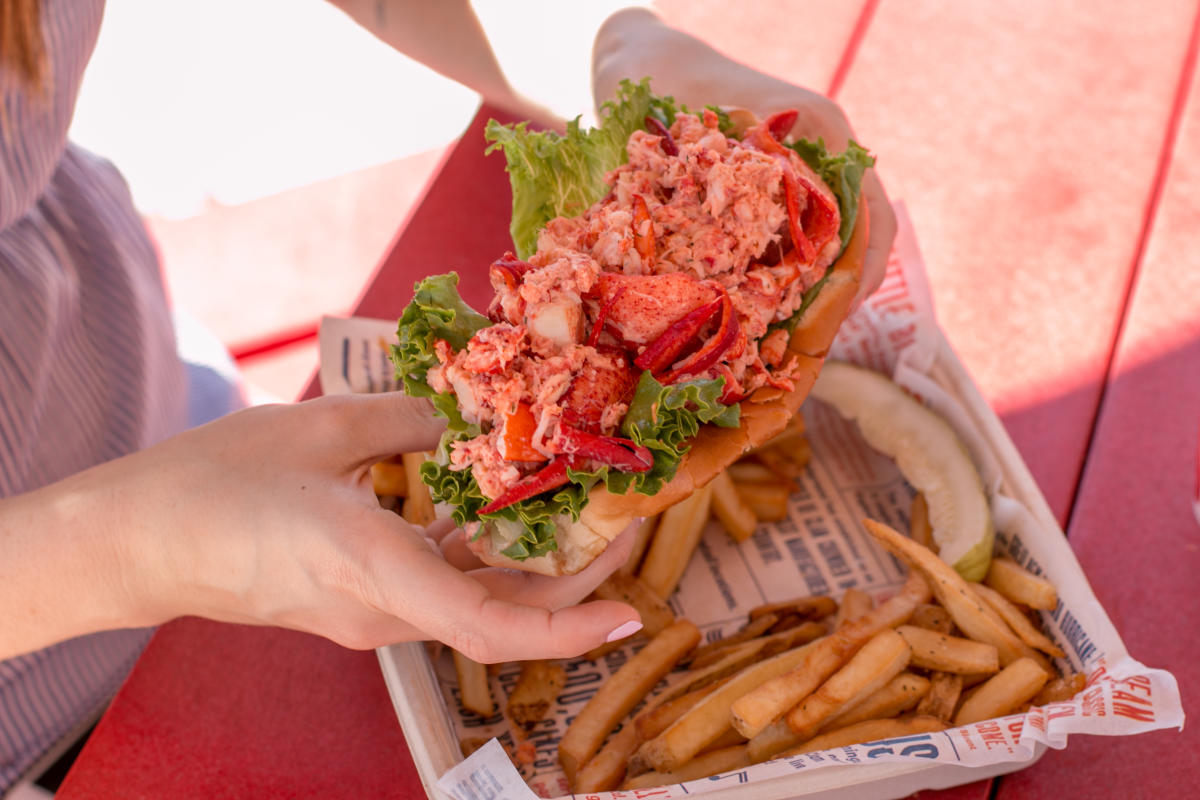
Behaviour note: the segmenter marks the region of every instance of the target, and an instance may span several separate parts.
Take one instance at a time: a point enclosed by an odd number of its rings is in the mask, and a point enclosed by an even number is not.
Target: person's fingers
[[[621,603],[599,601],[552,612],[545,609],[493,597],[484,586],[456,569],[413,538],[401,539],[402,546],[381,553],[371,561],[378,609],[406,620],[432,638],[436,638],[477,661],[485,662],[572,657],[604,642],[615,631],[639,623],[636,611]]]
[[[304,408],[312,428],[308,433],[329,451],[331,460],[358,469],[395,454],[431,450],[435,448],[445,426],[445,420],[435,417],[430,403],[422,398],[413,398],[399,392],[329,396],[299,404],[298,408]]]
[[[865,172],[863,183],[863,194],[867,202],[869,218],[869,229],[867,249],[864,258],[862,281],[853,308],[857,308],[863,300],[875,291],[883,280],[897,230],[897,224],[894,211],[889,201],[885,190],[874,169]]]
[[[553,577],[508,569],[486,568],[469,572],[470,576],[486,587],[492,596],[500,599],[554,610],[578,603],[594,591],[603,581],[626,561],[633,544],[634,530],[633,525],[613,541],[592,563],[574,575]]]
[[[460,529],[453,531],[439,542],[439,548],[443,558],[454,567],[464,572],[486,568],[486,564],[470,549],[465,532]]]
[[[440,518],[431,523],[424,528],[424,535],[428,538],[432,539],[435,543],[439,543],[451,534],[458,530],[457,526],[453,519],[449,518]]]

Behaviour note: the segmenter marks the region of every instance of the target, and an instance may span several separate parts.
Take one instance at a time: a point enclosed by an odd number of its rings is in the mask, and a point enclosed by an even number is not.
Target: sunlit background
[[[392,50],[323,0],[209,0],[203,3],[150,0],[108,0],[100,37],[85,78],[70,135],[76,142],[112,160],[122,171],[160,247],[173,298],[232,346],[252,343],[349,308],[445,151],[468,124],[480,100],[476,94]],[[589,65],[593,33],[613,10],[636,3],[613,0],[582,2],[476,0],[474,4],[503,68],[516,88],[564,117],[590,114]],[[290,399],[302,388],[315,364],[315,347],[310,341],[242,363],[250,380],[272,395]]]

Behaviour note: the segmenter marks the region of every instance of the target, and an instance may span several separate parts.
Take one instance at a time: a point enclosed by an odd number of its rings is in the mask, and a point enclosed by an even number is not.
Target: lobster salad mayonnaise
[[[819,142],[784,143],[797,112],[781,111],[740,132],[716,108],[690,112],[652,94],[645,82],[625,85],[598,128],[584,133],[573,122],[565,136],[490,123],[487,136],[507,155],[514,194],[513,238],[517,249],[498,258],[488,270],[495,297],[482,315],[459,299],[455,274],[424,279],[401,319],[394,361],[408,393],[429,397],[450,423],[435,459],[421,469],[435,499],[453,506],[456,520],[478,536],[489,521],[504,534],[503,555],[519,560],[554,551],[557,520],[578,517],[589,488],[603,480],[610,492],[654,494],[669,479],[701,424],[737,426],[740,401],[766,386],[789,392],[797,365],[787,348],[791,332],[853,228],[861,175],[873,160],[853,142],[845,154],[830,155]]]

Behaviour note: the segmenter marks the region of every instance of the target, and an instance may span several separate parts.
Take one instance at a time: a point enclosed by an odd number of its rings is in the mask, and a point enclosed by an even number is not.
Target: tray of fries
[[[811,397],[789,429],[690,498],[643,525],[634,557],[596,592],[637,606],[646,627],[635,637],[568,661],[481,666],[441,647],[405,643],[377,651],[398,718],[429,795],[440,798],[621,797],[887,798],[964,783],[1023,768],[1074,733],[1123,735],[1183,724],[1175,678],[1134,661],[1100,606],[1039,490],[1006,433],[937,328],[916,241],[901,207],[901,229],[882,288],[844,325],[831,356],[886,374],[943,417],[964,442],[984,484],[996,532],[993,562],[982,583],[968,583],[935,554],[922,501],[892,460],[870,448],[852,423]],[[328,320],[321,330],[321,376],[325,392],[394,390],[385,352],[395,324],[369,320]],[[409,458],[379,468],[379,493],[411,519],[432,514]]]

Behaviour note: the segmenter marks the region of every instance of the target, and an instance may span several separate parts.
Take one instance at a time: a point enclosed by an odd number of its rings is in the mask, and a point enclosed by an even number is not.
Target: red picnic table
[[[846,109],[861,140],[879,155],[879,171],[893,197],[905,200],[924,253],[941,326],[1023,454],[1101,601],[1136,659],[1172,671],[1180,681],[1185,711],[1197,711],[1200,651],[1192,635],[1200,614],[1200,529],[1192,514],[1200,404],[1200,89],[1196,71],[1200,4],[1194,0],[949,4],[934,2],[793,3],[781,24],[781,3],[741,4],[731,19],[726,4],[661,0],[663,15],[736,57],[800,84],[828,89]],[[162,627],[96,729],[59,792],[61,797],[417,797],[423,791],[373,653],[348,651],[308,634],[182,619]],[[356,314],[393,319],[408,300],[416,278],[451,269],[480,278],[487,263],[506,249],[509,195],[500,157],[483,158],[482,124],[493,113],[485,106],[453,150],[353,310]],[[1119,738],[1079,736],[1022,772],[928,795],[958,798],[1160,797],[1200,785],[1200,736],[1194,728]],[[482,304],[487,281],[463,279],[467,301]]]

